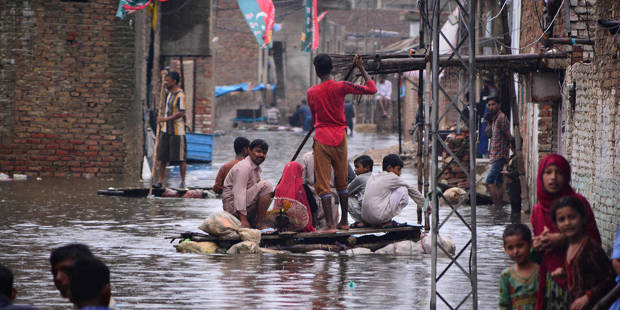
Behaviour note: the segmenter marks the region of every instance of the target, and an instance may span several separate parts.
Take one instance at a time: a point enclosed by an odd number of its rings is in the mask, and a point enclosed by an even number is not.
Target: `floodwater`
[[[140,186],[142,182],[110,179],[64,179],[46,178],[42,180],[0,182],[0,262],[10,267],[16,274],[17,302],[30,304],[43,309],[70,309],[72,305],[55,290],[49,270],[49,253],[52,248],[72,241],[89,244],[95,254],[103,259],[111,269],[113,295],[121,309],[334,309],[363,307],[373,309],[428,309],[430,297],[430,255],[403,257],[371,255],[351,257],[335,255],[252,255],[242,256],[180,254],[165,237],[188,231],[198,231],[197,227],[207,215],[222,209],[220,200],[186,199],[145,199],[96,196],[96,190],[115,186]],[[239,131],[215,138],[214,164],[190,166],[186,183],[190,186],[211,186],[219,168],[233,156],[232,141],[237,135],[266,139],[270,145],[268,157],[263,166],[263,178],[275,183],[303,137],[301,133],[277,132]],[[510,221],[508,205],[503,210],[481,205],[478,209],[478,288],[480,309],[496,308],[499,272],[510,264],[503,252],[501,237],[503,226]],[[468,279],[456,268],[452,268],[438,282],[439,292],[455,306],[469,291]],[[349,158],[353,157],[368,148],[381,148],[397,144],[397,137],[357,134],[349,139]],[[458,252],[468,241],[467,229],[453,216],[441,231],[454,239]],[[415,206],[407,209],[396,220],[403,222],[416,223]],[[413,169],[405,168],[402,177],[415,184],[417,179]],[[172,187],[179,184],[178,171],[173,169],[169,183]],[[458,261],[465,268],[469,267],[469,248]],[[459,209],[465,217],[469,215],[469,207]],[[439,266],[448,265],[449,259],[439,259]],[[442,218],[449,212],[446,207],[439,210]],[[438,309],[448,309],[438,298]],[[472,308],[469,300],[464,308]],[[311,140],[304,149],[310,150]]]

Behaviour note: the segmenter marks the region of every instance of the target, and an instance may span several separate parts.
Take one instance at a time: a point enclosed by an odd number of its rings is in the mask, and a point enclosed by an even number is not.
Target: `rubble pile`
[[[440,178],[442,182],[452,186],[456,186],[467,190],[469,187],[469,181],[467,175],[447,151],[444,149],[442,153],[441,167],[440,171],[446,167]],[[461,133],[452,133],[448,135],[445,141],[447,145],[464,167],[467,169],[469,168],[469,132],[463,132]]]

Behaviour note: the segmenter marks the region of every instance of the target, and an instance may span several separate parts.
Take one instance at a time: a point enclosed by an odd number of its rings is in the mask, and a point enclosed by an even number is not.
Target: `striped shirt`
[[[500,159],[508,159],[509,155],[510,141],[511,136],[510,132],[509,123],[507,118],[503,112],[499,111],[497,115],[490,125],[492,133],[489,144],[489,157],[491,162],[494,162]]]
[[[169,93],[167,97],[165,111],[165,117],[169,117],[178,113],[186,110],[184,92],[181,90],[179,90],[175,93]],[[162,123],[161,131],[167,133],[171,135],[185,135],[185,117],[179,117],[179,118]]]

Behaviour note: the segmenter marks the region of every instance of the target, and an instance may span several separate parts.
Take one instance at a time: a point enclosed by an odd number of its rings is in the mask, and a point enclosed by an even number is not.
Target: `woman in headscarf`
[[[589,203],[583,196],[575,192],[570,185],[571,177],[570,163],[562,156],[557,154],[550,154],[541,160],[538,170],[537,181],[537,203],[534,207],[531,216],[531,220],[534,236],[533,240],[534,250],[542,254],[539,278],[539,290],[537,300],[537,310],[568,309],[567,300],[567,279],[563,277],[551,277],[550,273],[564,266],[566,254],[565,248],[566,240],[563,234],[559,232],[551,217],[551,209],[554,200],[566,196],[576,196],[584,204],[586,211],[586,224],[584,232],[594,241],[599,244],[601,243],[600,235],[596,225],[595,218]]]
[[[303,167],[299,162],[292,161],[285,166],[282,177],[275,190],[274,209],[271,214],[276,216],[280,209],[284,209],[284,211],[288,217],[289,221],[289,229],[295,231],[301,231],[308,232],[315,231],[312,222],[312,216],[307,197],[303,185]]]

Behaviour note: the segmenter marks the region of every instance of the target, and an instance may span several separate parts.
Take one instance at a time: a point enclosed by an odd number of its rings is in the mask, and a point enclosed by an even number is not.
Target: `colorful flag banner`
[[[128,13],[133,13],[139,10],[146,8],[154,0],[120,0],[116,14],[116,17],[123,19]],[[155,0],[155,2],[159,1],[164,2],[168,0]]]
[[[322,13],[318,18],[317,15],[317,0],[305,0],[305,8],[304,29],[301,36],[302,44],[302,50],[306,52],[317,49],[319,45],[319,23],[321,19],[325,16],[327,12]]]
[[[275,9],[272,0],[238,0],[238,4],[240,9],[259,45],[264,48],[268,48],[271,43],[271,39],[275,18]]]

